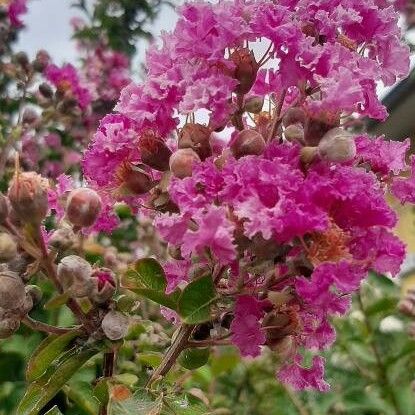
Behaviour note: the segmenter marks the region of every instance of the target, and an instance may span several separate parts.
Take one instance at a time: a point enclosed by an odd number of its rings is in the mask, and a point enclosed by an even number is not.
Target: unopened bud
[[[119,312],[115,311],[110,311],[104,318],[101,325],[104,332],[107,337],[111,340],[119,340],[127,336],[129,330],[130,322],[129,318],[123,314]]]
[[[413,316],[415,312],[415,306],[414,302],[406,298],[398,302],[398,310],[402,313],[409,316]]]
[[[35,124],[38,119],[39,119],[38,115],[34,109],[30,108],[26,108],[23,113],[22,119],[22,123],[26,125],[30,125]]]
[[[260,96],[252,96],[248,98],[247,98],[244,104],[244,111],[246,111],[250,113],[259,114],[262,110],[264,103],[264,97]]]
[[[97,192],[88,188],[80,188],[72,191],[68,198],[66,208],[66,214],[70,222],[74,225],[81,228],[92,226],[95,222],[98,216],[101,211],[102,205],[101,199]]]
[[[238,93],[243,94],[248,93],[252,87],[256,79],[259,66],[255,59],[253,52],[246,48],[235,50],[230,57],[231,60],[235,65],[234,77],[240,82],[235,91]]]
[[[287,313],[271,312],[266,315],[263,320],[262,325],[266,332],[267,345],[271,346],[278,344],[281,340],[287,336],[294,334],[298,326],[298,321],[295,317],[295,315],[291,315]]]
[[[76,235],[70,227],[64,227],[58,229],[53,232],[49,238],[48,242],[49,246],[50,246],[58,250],[63,251],[70,249],[75,245],[76,241]]]
[[[193,150],[189,148],[180,149],[173,153],[170,159],[170,169],[173,174],[177,177],[182,179],[183,178],[192,176],[193,167],[194,163],[200,162],[201,160],[199,156]]]
[[[249,155],[260,155],[264,152],[266,145],[265,141],[261,134],[254,130],[250,129],[246,129],[238,133],[238,135],[234,138],[230,144],[230,148],[235,158],[238,158]]]
[[[19,275],[9,270],[3,266],[0,270],[0,307],[6,310],[15,309],[19,309],[23,307],[25,303],[26,296],[25,287]]]
[[[38,286],[34,285],[29,285],[25,287],[26,293],[31,299],[33,304],[34,305],[35,305],[39,304],[42,299],[43,295],[42,291]]]
[[[169,168],[169,160],[171,155],[171,151],[160,137],[151,132],[147,132],[142,135],[139,142],[139,146],[141,157],[141,161],[145,164],[154,169],[160,171],[167,171]]]
[[[48,180],[33,172],[19,172],[15,175],[8,192],[8,197],[15,213],[22,222],[38,224],[45,218],[48,210]]]
[[[318,150],[320,157],[326,160],[333,162],[344,162],[352,160],[356,155],[356,146],[352,134],[348,132],[341,128],[334,128],[326,133],[321,140],[318,146]]]
[[[92,282],[92,288],[89,294],[89,298],[94,302],[99,304],[104,303],[112,297],[115,292],[116,288],[116,283],[115,274],[110,269],[106,268],[100,268],[95,270],[94,270],[91,276]]]
[[[10,317],[10,318],[1,319],[0,322],[0,339],[5,339],[11,336],[12,335],[19,329],[20,325],[20,319],[18,318],[14,318]]]
[[[8,200],[0,191],[0,224],[4,223],[6,220],[9,214],[9,207]]]
[[[39,85],[39,92],[43,97],[47,99],[51,99],[53,96],[53,91],[49,84],[48,84],[44,82]]]
[[[144,194],[149,192],[153,186],[153,183],[150,176],[141,168],[132,164],[127,162],[123,164],[117,172],[117,176],[120,183],[120,192],[128,194],[139,195]]]
[[[64,289],[68,291],[73,297],[86,297],[90,291],[92,284],[91,279],[92,271],[92,267],[87,261],[80,257],[75,255],[70,255],[62,259],[58,266],[57,271],[58,278]]]
[[[73,110],[78,107],[78,100],[72,97],[68,97],[63,99],[63,101],[59,102],[57,106],[57,110],[62,114],[65,115]],[[61,89],[58,91],[64,94],[66,91],[65,89],[64,91]]]
[[[285,128],[284,132],[284,136],[287,141],[292,142],[303,142],[304,140],[304,129],[302,125],[300,124],[292,124]]]
[[[15,54],[14,57],[15,62],[19,65],[26,71],[28,70],[30,62],[29,61],[28,55],[24,52],[23,53],[22,51]]]
[[[309,146],[301,148],[300,155],[300,159],[302,163],[306,165],[311,163],[316,157],[318,153],[318,148],[316,147],[310,147]]]
[[[211,132],[210,128],[200,124],[190,123],[185,125],[182,129],[179,134],[178,141],[178,147],[181,149],[189,148],[193,150],[197,153],[201,160],[205,160],[207,158],[212,155],[212,151],[210,143],[210,138]]]
[[[294,107],[287,110],[283,117],[282,122],[285,127],[287,127],[294,124],[300,124],[304,125],[306,121],[306,114],[302,108],[298,107]]]
[[[7,262],[13,259],[17,254],[17,245],[15,241],[9,234],[5,233],[1,232],[3,233],[0,233],[0,262]]]
[[[41,50],[37,52],[35,60],[33,62],[33,67],[36,71],[41,73],[45,70],[48,65],[50,61],[50,57],[48,53],[43,50]]]

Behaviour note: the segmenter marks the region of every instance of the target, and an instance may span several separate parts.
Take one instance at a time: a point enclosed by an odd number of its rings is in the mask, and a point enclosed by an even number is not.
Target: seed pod
[[[207,158],[212,155],[212,149],[210,143],[211,129],[203,125],[194,123],[190,123],[185,125],[182,129],[179,134],[178,141],[178,145],[179,149],[190,148],[197,153],[201,160],[205,160]]]
[[[69,255],[71,256],[64,257],[59,264],[57,270],[58,279],[59,279],[64,289],[68,291],[73,297],[84,297],[88,295],[92,287],[91,274],[92,276],[92,267],[87,261],[80,257],[75,255]]]
[[[2,309],[9,310],[19,309],[23,307],[25,303],[26,297],[25,287],[19,275],[11,271],[6,267],[3,266],[0,270],[0,306]]]
[[[98,216],[101,211],[102,205],[101,199],[97,192],[88,188],[80,188],[72,191],[68,198],[66,208],[66,214],[70,222],[74,225],[81,228],[92,226],[95,222]]]
[[[229,59],[235,64],[234,78],[239,81],[239,85],[236,87],[235,92],[241,94],[245,94],[249,92],[253,85],[256,79],[259,66],[255,59],[253,52],[246,48],[242,48],[233,52]]]
[[[244,111],[246,111],[250,113],[259,114],[262,110],[264,103],[264,97],[260,96],[252,96],[248,98],[247,98],[244,104]]]
[[[164,172],[169,170],[169,160],[172,153],[162,139],[153,133],[147,132],[142,135],[139,142],[139,148],[141,156],[141,160],[143,163],[156,170]]]
[[[92,287],[89,294],[89,298],[94,302],[100,304],[104,303],[112,297],[116,290],[116,281],[115,274],[110,269],[106,268],[99,268],[94,270],[91,276],[92,283]]]
[[[115,311],[110,311],[104,318],[101,324],[103,330],[107,338],[114,341],[119,340],[125,337],[128,333],[130,322],[129,318],[123,314],[119,312]]]
[[[20,325],[20,321],[18,318],[14,318],[10,317],[5,319],[0,320],[0,339],[5,339],[11,336],[12,335],[19,329]]]
[[[318,152],[321,158],[333,162],[344,162],[352,160],[356,155],[356,146],[352,134],[341,128],[334,128],[327,132],[322,138],[318,146]]]
[[[1,232],[3,233],[0,233],[0,261],[7,262],[13,259],[17,254],[17,245],[15,241],[9,234],[5,233]]]
[[[193,164],[196,162],[200,162],[201,160],[199,156],[193,150],[189,148],[180,149],[173,153],[170,159],[170,169],[173,174],[177,177],[182,179],[183,178],[192,176]]]
[[[46,216],[48,208],[48,180],[33,172],[18,172],[15,176],[9,188],[8,195],[11,205],[18,218],[25,223],[39,224]]]
[[[251,155],[261,155],[265,149],[266,144],[264,139],[261,134],[254,130],[250,129],[242,130],[230,143],[230,148],[235,158],[240,158],[244,156]]]

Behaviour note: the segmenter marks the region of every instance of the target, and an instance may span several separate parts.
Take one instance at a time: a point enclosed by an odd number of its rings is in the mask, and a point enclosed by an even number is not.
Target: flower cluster
[[[165,265],[169,293],[201,273],[212,272],[217,292],[223,302],[217,306],[221,310],[232,304],[231,339],[243,356],[257,357],[266,345],[282,359],[278,377],[298,389],[316,388],[323,391],[329,388],[324,379],[324,359],[315,355],[310,368],[304,367],[304,350],[316,351],[329,347],[336,337],[329,320],[332,315],[345,315],[350,305],[350,294],[357,290],[369,270],[397,275],[405,254],[405,246],[392,232],[398,218],[384,199],[389,189],[403,201],[415,201],[415,178],[403,179],[398,176],[408,170],[405,157],[410,143],[392,143],[362,135],[355,136],[346,127],[348,117],[367,116],[382,120],[388,115],[375,94],[376,81],[390,85],[408,72],[408,48],[401,44],[395,8],[382,1],[282,0],[248,2],[190,3],[181,7],[181,16],[173,33],[163,35],[163,47],[149,51],[147,58],[148,78],[141,84],[132,83],[123,89],[115,114],[104,118],[84,159],[84,175],[98,191],[115,200],[124,200],[136,209],[145,202],[154,215],[155,226],[169,246],[172,258]]]

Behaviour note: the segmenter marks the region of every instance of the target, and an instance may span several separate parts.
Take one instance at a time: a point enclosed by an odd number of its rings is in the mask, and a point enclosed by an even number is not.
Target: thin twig
[[[267,141],[270,142],[274,137],[278,129],[279,125],[281,121],[281,113],[285,99],[287,91],[288,90],[284,89],[283,90],[275,108],[272,121],[270,132]]]

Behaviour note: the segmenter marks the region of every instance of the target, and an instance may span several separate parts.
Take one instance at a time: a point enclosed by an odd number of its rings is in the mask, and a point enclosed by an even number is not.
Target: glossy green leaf
[[[65,353],[58,359],[54,361],[44,375],[29,385],[18,407],[15,415],[38,415],[42,409],[62,388],[71,377],[93,356],[97,353],[97,350],[87,349],[83,349],[78,347],[74,347]]]
[[[159,304],[172,309],[176,309],[179,296],[178,292],[173,293],[170,295],[166,295],[165,292],[167,286],[167,282],[164,271],[160,264],[155,259],[149,258],[139,260],[121,276],[121,286],[130,290],[137,294],[141,295]]]
[[[190,348],[185,350],[181,353],[179,357],[178,362],[181,366],[189,370],[193,370],[199,368],[203,366],[208,362],[209,358],[210,352],[209,348],[196,348],[190,349]]]
[[[67,350],[75,338],[80,334],[80,330],[74,330],[59,336],[51,335],[42,342],[29,360],[26,372],[26,379],[30,382],[40,378],[57,358],[61,356],[64,351]]]
[[[198,324],[210,320],[210,309],[211,305],[216,299],[214,285],[211,276],[208,275],[193,281],[185,287],[179,301],[178,307],[179,313],[185,323],[190,324]]]

